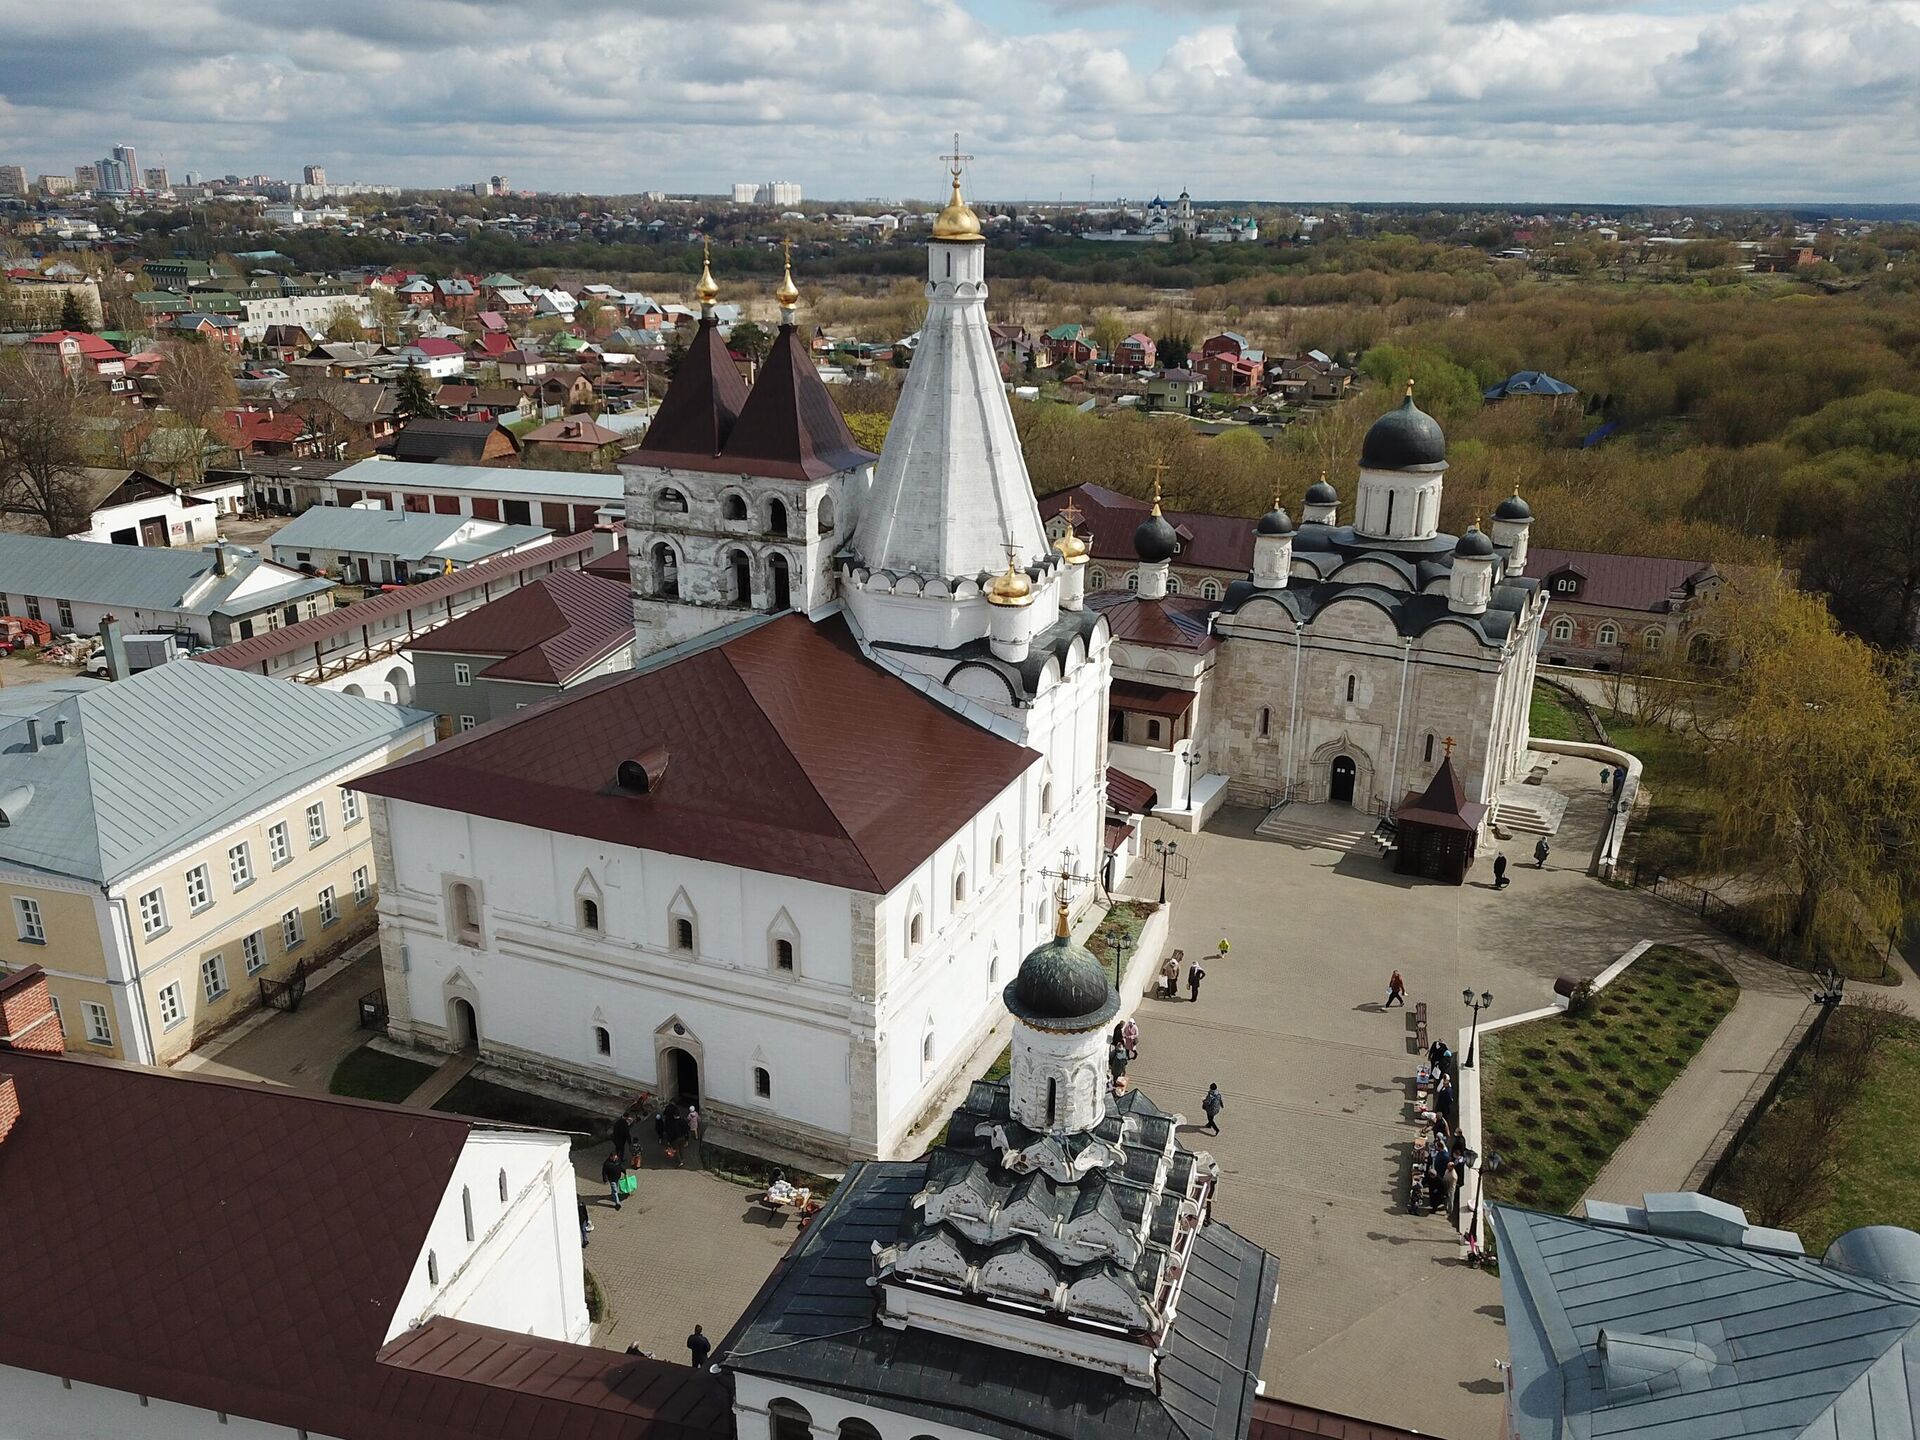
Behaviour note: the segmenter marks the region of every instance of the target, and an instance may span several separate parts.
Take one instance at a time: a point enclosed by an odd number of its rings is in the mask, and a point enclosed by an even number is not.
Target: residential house
[[[638,438],[597,424],[590,415],[582,413],[551,421],[523,436],[524,455],[527,463],[559,469],[573,468],[594,469],[608,465],[625,449],[636,443]]]
[[[313,482],[315,504],[349,505],[366,498],[388,507],[444,514],[466,514],[513,524],[539,524],[561,535],[594,529],[604,511],[617,518],[624,515],[625,495],[619,477],[592,472],[448,463],[428,463],[376,458],[359,462]]]
[[[1694,613],[1717,591],[1724,578],[1710,562],[1541,548],[1530,551],[1529,572],[1536,574],[1553,605],[1540,656],[1549,664],[1608,670],[1629,669],[1681,647],[1688,660],[1706,665],[1719,661],[1722,637],[1700,627]],[[1502,501],[1502,508],[1521,502]]]
[[[1288,397],[1314,401],[1336,401],[1351,393],[1355,381],[1354,372],[1319,351],[1311,351],[1304,355],[1286,358],[1279,363],[1277,388]]]
[[[220,507],[133,467],[88,467],[75,474],[77,508],[88,518],[83,529],[67,532],[66,538],[131,546],[198,547],[217,541]],[[45,522],[39,517],[12,510],[0,516],[5,528],[22,534],[46,535]]]
[[[357,342],[322,342],[301,357],[287,362],[289,370],[298,375],[332,378],[358,378],[378,367],[390,364],[390,353],[376,341]]]
[[[475,320],[482,334],[495,334],[506,335],[509,327],[506,319],[500,312],[492,310],[481,310],[476,313]]]
[[[1204,354],[1199,363],[1199,372],[1208,391],[1216,393],[1258,395],[1263,389],[1263,368],[1259,360],[1225,351]]]
[[[399,348],[397,357],[401,364],[410,368],[419,367],[428,377],[442,379],[463,375],[466,362],[465,348],[459,343],[450,339],[423,337]]]
[[[442,575],[541,543],[551,538],[551,530],[534,525],[509,525],[468,516],[412,512],[402,509],[371,508],[368,501],[348,507],[315,506],[304,511],[276,532],[270,541],[274,561],[303,573],[319,573],[363,584],[405,584]]]
[[[407,421],[384,448],[397,460],[461,465],[514,464],[519,454],[520,441],[509,428],[489,419],[420,418]]]
[[[270,324],[258,344],[259,350],[266,356],[282,363],[294,360],[311,352],[314,344],[314,338],[301,326],[289,324]]]
[[[225,426],[231,446],[238,454],[246,456],[263,455],[305,457],[321,454],[325,442],[313,429],[310,419],[298,409],[268,406],[262,409],[233,409],[226,412]]]
[[[496,364],[502,355],[515,348],[515,341],[504,331],[486,330],[476,337],[469,347],[467,356],[471,364]]]
[[[56,1052],[62,1024],[77,1045],[79,1015],[52,1011],[49,974],[31,966],[0,983],[0,1201],[12,1251],[57,1283],[19,1284],[0,1313],[0,1386],[14,1436],[94,1436],[378,1437],[382,1440],[520,1440],[728,1440],[736,1433],[723,1383],[687,1365],[592,1347],[569,1136],[202,1074],[103,1064]],[[112,1184],[98,1182],[109,1128]],[[126,1312],[139,1295],[139,1323]]]
[[[423,309],[431,307],[437,301],[438,293],[433,283],[422,277],[417,276],[398,286],[394,293],[405,304],[415,309]]]
[[[1134,543],[1134,531],[1150,516],[1150,503],[1089,482],[1041,498],[1039,506],[1050,539],[1058,539],[1067,527],[1063,511],[1070,501],[1079,513],[1078,533],[1090,548],[1085,587],[1089,597],[1102,590],[1134,590],[1140,562]],[[1254,559],[1254,531],[1245,518],[1168,509],[1163,512],[1177,539],[1167,578],[1168,594],[1214,600],[1224,597],[1227,587],[1247,575]]]
[[[439,309],[447,313],[461,314],[472,313],[476,303],[476,291],[474,285],[468,280],[457,276],[435,282],[435,302]]]
[[[368,808],[342,784],[430,743],[430,715],[215,666],[175,661],[106,685],[75,679],[0,690],[0,732],[8,758],[5,826],[0,826],[0,886],[8,912],[0,921],[0,969],[42,963],[74,1050],[149,1064],[170,1064],[260,1003],[262,981],[287,981],[298,968],[313,969],[372,929],[377,876]]]
[[[1098,347],[1094,345],[1086,328],[1079,324],[1070,323],[1056,326],[1046,332],[1045,343],[1050,361],[1057,365],[1087,366],[1096,363],[1099,357]]]
[[[331,584],[266,561],[257,552],[220,542],[197,549],[119,546],[0,532],[0,615],[20,615],[52,625],[60,633],[97,634],[106,618],[119,617],[128,633],[176,631],[203,645],[216,645],[296,622],[330,605]]]
[[[307,415],[316,432],[328,439],[327,449],[340,451],[331,458],[365,455],[389,439],[398,430],[397,393],[393,386],[380,382],[323,380],[295,385],[291,404]]]
[[[1113,361],[1115,369],[1129,373],[1154,368],[1157,343],[1144,332],[1135,332],[1119,343],[1114,352]]]
[[[166,326],[169,331],[178,335],[198,339],[221,347],[236,355],[242,347],[242,337],[239,322],[229,315],[213,314],[200,309],[176,315]]]
[[[421,636],[405,647],[414,664],[413,705],[438,713],[444,734],[464,731],[525,708],[599,676],[629,668],[633,658],[633,606],[630,576],[612,580],[583,570],[556,570]]]
[[[520,349],[511,349],[499,352],[494,358],[502,381],[508,383],[527,383],[536,382],[546,377],[551,367],[547,359],[537,353]]]
[[[1264,352],[1251,346],[1246,337],[1239,332],[1225,331],[1208,337],[1202,341],[1200,352],[1201,359],[1218,354],[1225,354],[1264,363]]]
[[[1205,379],[1194,370],[1182,368],[1170,368],[1161,371],[1147,382],[1147,404],[1150,409],[1190,414],[1197,410],[1206,385]]]
[[[34,356],[51,356],[58,362],[65,374],[71,377],[89,377],[97,379],[103,389],[115,394],[131,391],[134,385],[127,373],[128,356],[103,337],[84,332],[59,330],[32,337],[27,343],[27,354]]]
[[[538,393],[542,414],[550,416],[565,414],[589,409],[596,398],[592,380],[580,368],[562,367],[554,370],[539,384]]]

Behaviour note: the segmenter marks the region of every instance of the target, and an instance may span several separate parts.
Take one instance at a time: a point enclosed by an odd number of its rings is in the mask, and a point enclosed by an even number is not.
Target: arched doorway
[[[1357,768],[1354,760],[1345,754],[1334,757],[1331,766],[1329,802],[1349,805],[1353,804]]]
[[[736,606],[747,607],[752,606],[752,589],[750,560],[744,552],[734,551],[727,557],[731,584],[731,600]]]
[[[477,1051],[479,1044],[479,1035],[476,1011],[467,999],[456,996],[449,1001],[449,1013],[452,1024],[452,1037],[463,1052]]]
[[[395,703],[406,705],[411,703],[413,690],[411,677],[406,667],[394,666],[385,677],[386,684],[393,690]]]
[[[677,557],[671,546],[664,542],[658,542],[653,546],[651,558],[653,594],[663,598],[678,598],[679,590]]]
[[[788,561],[783,554],[774,554],[769,561],[772,598],[772,608],[777,612],[789,609],[791,602],[790,577]]]
[[[670,1091],[670,1097],[684,1104],[698,1104],[700,1096],[699,1062],[689,1051],[671,1046],[662,1052],[662,1086]]]

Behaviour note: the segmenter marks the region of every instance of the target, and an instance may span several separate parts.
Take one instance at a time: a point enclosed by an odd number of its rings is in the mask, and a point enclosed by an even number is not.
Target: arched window
[[[1357,690],[1357,676],[1349,675],[1346,681],[1346,689],[1345,698],[1348,703],[1355,702]]]
[[[840,1424],[837,1440],[881,1440],[879,1432],[873,1425],[859,1418],[848,1418]]]
[[[1149,718],[1147,722],[1147,737],[1150,742],[1158,742],[1161,738],[1161,721],[1156,718]]]
[[[921,1050],[923,1066],[930,1066],[934,1063],[935,1051],[935,1034],[930,1030],[924,1035]]]
[[[1126,588],[1130,591],[1137,591],[1139,587],[1139,575],[1137,571],[1130,571],[1127,577]]]
[[[1221,597],[1221,588],[1216,580],[1209,578],[1202,582],[1200,593],[1203,598],[1210,601],[1217,600]]]
[[[1550,634],[1553,640],[1563,642],[1573,639],[1574,625],[1570,618],[1563,616],[1555,619],[1551,627]]]
[[[1107,587],[1108,579],[1106,572],[1101,567],[1091,567],[1087,573],[1086,590],[1095,591],[1103,590]]]
[[[728,601],[737,606],[746,607],[752,604],[752,587],[750,559],[744,551],[735,550],[728,553],[727,561],[729,584]]]
[[[427,1272],[430,1285],[437,1286],[439,1282],[439,1269],[437,1259],[437,1252],[429,1250],[427,1260]]]
[[[917,908],[910,915],[907,928],[907,943],[910,952],[916,949],[923,943],[925,935],[925,922],[924,911]]]
[[[684,917],[675,917],[673,924],[673,944],[676,949],[689,952],[695,950],[695,928],[692,920]]]
[[[466,1240],[470,1243],[474,1241],[476,1234],[473,1213],[473,1209],[470,1188],[463,1185],[462,1192],[462,1200],[464,1231]]]
[[[1424,763],[1432,763],[1435,747],[1435,735],[1430,731],[1425,738],[1423,759]]]
[[[1688,643],[1687,655],[1690,662],[1697,664],[1713,664],[1717,662],[1718,647],[1716,638],[1703,632],[1692,636]]]
[[[732,521],[744,521],[749,517],[745,498],[735,493],[729,493],[722,498],[722,519]]]
[[[790,939],[780,938],[774,942],[774,964],[777,971],[790,972],[795,969],[795,953],[793,943]]]
[[[504,1203],[509,1200],[509,1184],[506,1170],[503,1166],[498,1173],[498,1192],[500,1200]]]
[[[956,906],[963,904],[967,897],[967,879],[964,869],[956,867],[953,879],[953,901]]]
[[[1597,643],[1602,646],[1611,646],[1616,644],[1618,640],[1618,627],[1610,621],[1602,623],[1598,629],[1596,637]]]
[[[454,882],[448,891],[454,942],[462,945],[479,946],[482,942],[480,908],[475,888],[464,882]]]
[[[832,533],[835,527],[834,518],[834,503],[831,495],[824,495],[819,502],[816,513],[816,522],[818,530],[823,534]]]
[[[1643,644],[1645,649],[1651,652],[1657,652],[1661,650],[1664,639],[1664,631],[1659,627],[1651,627],[1643,633]]]
[[[1043,817],[1049,816],[1053,813],[1054,792],[1052,782],[1049,780],[1043,784],[1040,797],[1040,809]]]
[[[671,487],[664,487],[657,492],[655,502],[657,511],[669,513],[685,513],[689,510],[686,498],[682,492]]]
[[[784,536],[789,533],[787,507],[781,499],[774,497],[767,500],[765,532],[772,535]]]
[[[770,1072],[765,1066],[756,1066],[753,1070],[753,1077],[754,1093],[757,1098],[764,1099],[771,1099],[771,1077]]]
[[[596,1055],[603,1057],[610,1057],[612,1049],[612,1042],[610,1030],[605,1025],[595,1025],[593,1029]]]
[[[991,843],[991,867],[996,873],[1004,863],[1005,851],[1005,834],[997,828]]]
[[[1172,595],[1177,595],[1181,593],[1181,585],[1180,576],[1169,571],[1167,583],[1167,594]]]
[[[601,928],[600,910],[598,902],[592,898],[583,896],[578,899],[579,909],[579,926],[582,930],[590,932],[599,932]]]
[[[767,1409],[770,1422],[771,1440],[812,1440],[811,1414],[802,1406],[786,1398],[777,1398],[769,1402]]]
[[[658,542],[651,549],[652,590],[655,595],[664,598],[679,598],[678,568],[678,559],[673,547],[665,542]]]
[[[1271,731],[1271,708],[1263,706],[1259,710],[1257,720],[1257,733],[1259,738],[1269,738]]]

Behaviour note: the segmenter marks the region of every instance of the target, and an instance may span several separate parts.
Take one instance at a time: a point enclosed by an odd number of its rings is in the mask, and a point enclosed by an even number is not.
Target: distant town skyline
[[[810,199],[937,198],[940,149],[960,129],[978,198],[1040,201],[1176,194],[1256,200],[1634,204],[1897,203],[1915,200],[1920,163],[1920,0],[1295,0],[1188,8],[1163,0],[850,0],[829,9],[776,0],[664,0],[640,16],[611,0],[574,0],[536,21],[503,0],[425,0],[412,6],[187,0],[159,11],[139,0],[102,0],[81,16],[0,0],[0,164],[65,175],[125,144],[171,174],[269,174],[297,182],[308,164],[339,180],[453,189],[507,174],[518,189],[617,194],[654,190],[727,196],[735,182],[794,181]]]

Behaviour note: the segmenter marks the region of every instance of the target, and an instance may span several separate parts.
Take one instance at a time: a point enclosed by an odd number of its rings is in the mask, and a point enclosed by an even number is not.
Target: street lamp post
[[[1815,1032],[1815,1059],[1820,1054],[1825,1028],[1833,1010],[1842,1003],[1845,977],[1829,964],[1816,972],[1815,987],[1811,996],[1812,1002],[1821,1009]]]
[[[1167,872],[1171,858],[1177,851],[1177,842],[1156,838],[1153,843],[1154,849],[1159,858],[1162,871],[1159,892],[1159,905],[1165,906],[1167,898]]]
[[[1185,771],[1186,783],[1187,809],[1192,811],[1194,804],[1193,788],[1195,775],[1201,759],[1190,747],[1187,752],[1182,752],[1179,759]]]
[[[1475,1066],[1478,1018],[1481,1011],[1491,1006],[1493,999],[1490,991],[1483,991],[1477,997],[1470,988],[1463,990],[1463,1002],[1474,1010],[1468,1053],[1463,1063],[1463,1068],[1471,1068]]]

